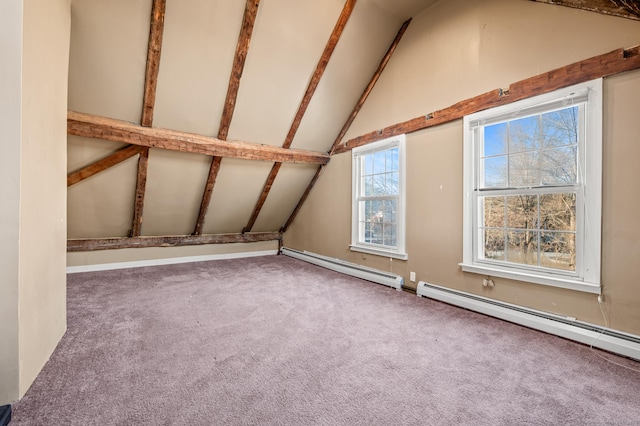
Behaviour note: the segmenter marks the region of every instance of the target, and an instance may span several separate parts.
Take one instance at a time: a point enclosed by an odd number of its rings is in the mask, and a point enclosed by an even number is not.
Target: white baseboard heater
[[[404,278],[399,275],[363,266],[338,259],[329,257],[306,251],[301,251],[288,248],[282,248],[281,253],[288,256],[295,258],[329,269],[352,276],[388,286],[400,290],[404,282]]]
[[[556,315],[503,302],[419,281],[416,293],[420,296],[427,297],[528,327],[542,331],[635,359],[640,361],[640,336],[634,335],[579,321],[574,318]]]

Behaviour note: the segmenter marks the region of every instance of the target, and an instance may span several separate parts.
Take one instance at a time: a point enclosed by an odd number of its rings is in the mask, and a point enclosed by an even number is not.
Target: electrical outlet
[[[416,280],[416,273],[412,271],[410,273],[410,280],[411,282],[415,282]]]

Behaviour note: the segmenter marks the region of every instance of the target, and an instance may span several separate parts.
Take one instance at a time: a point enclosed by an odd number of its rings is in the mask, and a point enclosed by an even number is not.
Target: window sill
[[[404,253],[394,252],[368,247],[358,246],[354,245],[350,245],[350,250],[353,251],[365,253],[375,255],[403,260],[408,260],[408,254]]]
[[[520,281],[562,288],[595,294],[601,294],[601,286],[597,283],[590,283],[573,279],[569,277],[543,275],[538,274],[511,270],[494,266],[481,265],[475,264],[459,263],[464,272],[470,272],[485,275],[510,279]]]

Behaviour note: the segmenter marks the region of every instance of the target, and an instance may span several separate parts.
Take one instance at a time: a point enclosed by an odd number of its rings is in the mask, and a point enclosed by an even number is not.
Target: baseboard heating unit
[[[640,336],[621,332],[608,328],[583,322],[570,317],[560,316],[515,305],[419,281],[416,292],[418,296],[426,297],[481,313],[572,340],[640,361]]]
[[[325,256],[306,251],[302,251],[286,248],[281,249],[282,254],[342,273],[359,278],[381,284],[401,290],[404,280],[403,276],[355,264],[338,259]]]

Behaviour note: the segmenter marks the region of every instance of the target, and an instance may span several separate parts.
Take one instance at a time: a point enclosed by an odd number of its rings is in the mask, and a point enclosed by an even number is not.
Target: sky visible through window
[[[485,126],[478,159],[479,163],[478,189],[488,191],[479,198],[482,216],[480,221],[483,238],[483,258],[521,264],[565,270],[575,270],[576,248],[576,195],[578,150],[579,106],[566,108]],[[506,189],[521,189],[522,193],[513,192],[503,195],[498,191]],[[565,191],[549,191],[545,187],[566,187]]]

